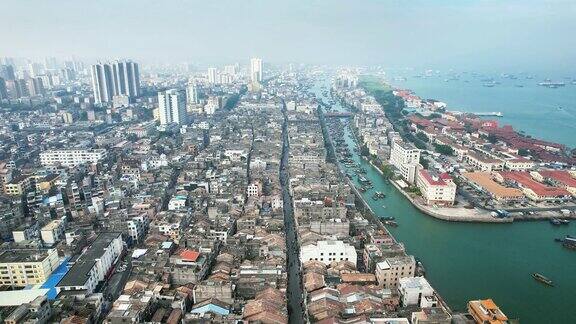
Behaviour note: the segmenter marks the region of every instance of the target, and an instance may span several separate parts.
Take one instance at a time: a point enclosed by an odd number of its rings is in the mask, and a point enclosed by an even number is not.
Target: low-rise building
[[[333,262],[346,261],[352,262],[355,266],[357,263],[357,254],[354,247],[341,241],[319,241],[315,244],[309,244],[301,247],[300,256],[302,262],[313,260],[319,261],[327,265]]]
[[[416,264],[413,256],[397,256],[399,257],[386,258],[384,261],[377,263],[375,274],[379,285],[387,289],[392,289],[397,287],[399,279],[405,277],[413,277],[415,273],[415,268]]]
[[[506,315],[502,312],[492,299],[487,299],[485,300],[477,300],[468,302],[468,311],[474,319],[477,324],[482,324],[486,323],[495,324],[504,324],[508,323],[508,319]]]
[[[403,306],[420,305],[426,296],[434,296],[434,290],[428,282],[424,277],[406,277],[398,279],[399,285],[398,290],[401,296],[401,301]]]
[[[122,233],[106,232],[98,235],[96,239],[76,260],[70,269],[58,284],[56,288],[58,292],[65,291],[77,291],[83,294],[91,294],[100,282],[103,281],[116,262],[123,250]]]
[[[453,206],[456,194],[456,185],[448,174],[444,173],[440,175],[431,174],[428,170],[420,169],[417,173],[416,185],[419,188],[423,198],[428,205],[432,205]]]
[[[59,263],[58,254],[55,249],[11,249],[0,251],[0,284],[13,287],[24,287],[28,285],[35,285],[44,283],[53,271],[57,268]]]
[[[41,164],[46,166],[57,165],[61,165],[67,167],[72,167],[80,164],[91,163],[97,163],[108,155],[106,149],[95,149],[91,150],[85,149],[64,149],[62,150],[50,150],[40,153],[40,160]]]

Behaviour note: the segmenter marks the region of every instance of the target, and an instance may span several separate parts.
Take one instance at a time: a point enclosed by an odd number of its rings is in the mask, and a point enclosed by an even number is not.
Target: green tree
[[[487,139],[490,143],[494,144],[497,143],[498,140],[495,134],[492,133],[488,135]]]
[[[446,155],[453,155],[454,153],[454,149],[450,146],[442,144],[435,144],[435,151],[441,154]]]
[[[428,137],[425,133],[421,132],[418,132],[416,135],[416,137],[424,142],[428,143],[429,142],[429,138]]]
[[[518,155],[523,156],[527,156],[531,153],[530,152],[528,149],[522,148],[518,150]]]

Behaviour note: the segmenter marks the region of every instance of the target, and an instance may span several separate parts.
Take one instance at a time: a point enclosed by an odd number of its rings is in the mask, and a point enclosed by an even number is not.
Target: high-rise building
[[[139,68],[137,63],[129,61],[118,61],[112,64],[107,63],[103,64],[99,63],[92,66],[91,70],[92,74],[92,81],[95,100],[96,103],[111,102],[114,96],[119,95],[126,95],[132,98],[140,95],[140,83]]]
[[[7,89],[11,98],[16,99],[24,97],[27,97],[31,94],[29,94],[26,80],[22,79],[18,79],[14,80],[10,80],[6,81]]]
[[[114,81],[114,85],[115,95],[126,95],[132,98],[140,95],[140,85],[139,68],[137,63],[129,61],[118,61],[113,64]]]
[[[4,78],[6,80],[15,80],[16,78],[16,76],[13,65],[0,65],[0,77]]]
[[[262,80],[262,59],[258,58],[252,58],[250,62],[250,73],[251,81],[254,82],[261,82]]]
[[[186,91],[187,103],[190,104],[195,104],[199,103],[198,88],[196,84],[192,82],[188,82],[190,83],[187,86]]]
[[[158,93],[159,108],[158,108],[160,123],[162,125],[170,124],[171,123],[182,124],[186,123],[187,119],[187,114],[184,95],[179,90],[174,89],[163,91]]]
[[[224,68],[224,72],[229,75],[235,77],[238,71],[237,66],[238,65],[226,65]]]
[[[216,84],[217,82],[217,72],[216,68],[208,68],[208,82],[211,84]]]
[[[110,102],[112,99],[114,94],[113,77],[113,72],[111,64],[105,64],[99,63],[91,66],[92,83],[95,102],[98,103]]]
[[[6,84],[5,80],[1,77],[0,78],[0,100],[3,100],[8,99],[8,96]]]
[[[30,78],[26,80],[26,87],[28,91],[29,96],[33,97],[36,96],[42,96],[45,94],[45,90],[42,78],[40,77],[33,77],[35,78]]]

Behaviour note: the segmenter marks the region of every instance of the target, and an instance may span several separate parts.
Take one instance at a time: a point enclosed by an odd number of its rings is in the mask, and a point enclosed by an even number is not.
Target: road
[[[307,323],[307,312],[305,311],[303,290],[302,285],[302,269],[299,254],[300,249],[298,241],[297,232],[294,217],[292,198],[289,191],[289,179],[288,166],[289,146],[288,131],[287,126],[288,122],[285,105],[283,104],[284,121],[282,130],[283,144],[280,166],[280,182],[282,187],[283,201],[284,223],[286,236],[287,258],[288,284],[287,290],[289,323]]]

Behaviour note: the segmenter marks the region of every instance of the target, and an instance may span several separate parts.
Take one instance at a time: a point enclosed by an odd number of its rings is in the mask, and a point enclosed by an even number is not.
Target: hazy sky
[[[229,1],[225,0],[102,0],[94,1],[72,0],[0,0],[0,56],[33,57],[73,55],[90,58],[131,58],[143,61],[187,61],[213,63],[247,60],[249,56],[259,56],[269,62],[284,62],[374,64],[399,67],[408,66],[476,67],[495,66],[523,67],[528,66],[570,68],[576,66],[576,0],[491,0],[481,1],[459,0],[389,0],[304,0],[300,1],[246,0]]]

